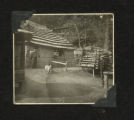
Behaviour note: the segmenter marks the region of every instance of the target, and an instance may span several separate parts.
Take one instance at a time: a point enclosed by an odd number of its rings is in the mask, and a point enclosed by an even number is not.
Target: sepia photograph
[[[15,32],[13,32],[13,103],[16,105],[21,105],[30,104],[34,105],[43,104],[89,104],[101,106],[106,106],[109,99],[112,100],[113,107],[116,101],[112,98],[116,98],[115,97],[116,92],[112,90],[115,86],[114,69],[114,13],[82,13],[58,14],[54,14],[33,14],[26,19],[20,20],[19,25]],[[19,18],[15,17],[12,22],[16,23],[14,22]],[[18,12],[15,16],[21,16],[22,14],[18,15]]]

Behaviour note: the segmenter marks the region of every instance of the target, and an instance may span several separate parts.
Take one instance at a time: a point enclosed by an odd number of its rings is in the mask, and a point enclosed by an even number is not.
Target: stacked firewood
[[[98,47],[94,47],[92,50],[92,52],[87,52],[85,56],[83,56],[81,62],[81,66],[86,67],[91,67],[89,66],[94,67],[94,69],[99,69],[99,66],[100,56],[103,50],[102,49]]]
[[[81,64],[79,64],[83,67],[94,67],[95,65],[95,53],[91,53],[82,57]]]
[[[100,70],[100,72],[107,71],[112,71],[113,67],[112,64],[113,66],[112,59],[112,54],[108,52],[104,52],[104,50],[98,47],[94,47],[92,52],[87,52],[86,55],[83,56],[81,60],[80,66],[83,67],[91,67],[97,70]]]

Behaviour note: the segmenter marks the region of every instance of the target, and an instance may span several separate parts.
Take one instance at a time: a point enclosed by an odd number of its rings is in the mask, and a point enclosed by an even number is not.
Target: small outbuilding
[[[33,66],[31,61],[35,56],[34,67],[36,66],[38,68],[42,68],[46,65],[50,64],[53,60],[63,63],[61,62],[65,63],[67,62],[69,67],[74,65],[74,48],[72,44],[66,39],[53,32],[53,31],[47,28],[46,26],[40,25],[36,23],[29,20],[25,20],[27,21],[21,25],[21,29],[26,30],[32,32],[32,36],[33,36],[31,41],[30,42],[26,42],[25,45],[26,59],[27,67]],[[60,66],[60,64],[57,64],[57,66]]]

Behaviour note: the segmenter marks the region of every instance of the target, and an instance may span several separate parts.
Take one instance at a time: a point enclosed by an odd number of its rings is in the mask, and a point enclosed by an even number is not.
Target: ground
[[[16,93],[16,102],[19,103],[94,103],[101,98],[104,98],[106,94],[106,90],[101,86],[101,79],[98,77],[93,78],[91,73],[79,71],[78,70],[72,71],[73,70],[64,71],[60,71],[56,72],[54,71],[50,73],[48,73],[43,69],[26,69],[25,72],[25,80],[22,86],[22,88],[20,92],[18,93]]]

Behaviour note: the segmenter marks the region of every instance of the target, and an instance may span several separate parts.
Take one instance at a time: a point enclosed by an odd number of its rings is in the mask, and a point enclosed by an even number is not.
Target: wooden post
[[[94,67],[93,69],[93,79],[94,77]]]
[[[106,88],[107,90],[108,86],[108,75],[106,74],[104,74],[104,88]]]
[[[110,71],[105,71],[107,72],[103,72],[104,76],[104,88],[107,88],[108,90],[109,86],[109,75],[112,75],[114,73]]]
[[[67,71],[67,62],[66,60],[65,70]]]
[[[101,78],[103,81],[103,73],[102,66],[101,64],[100,71]]]

